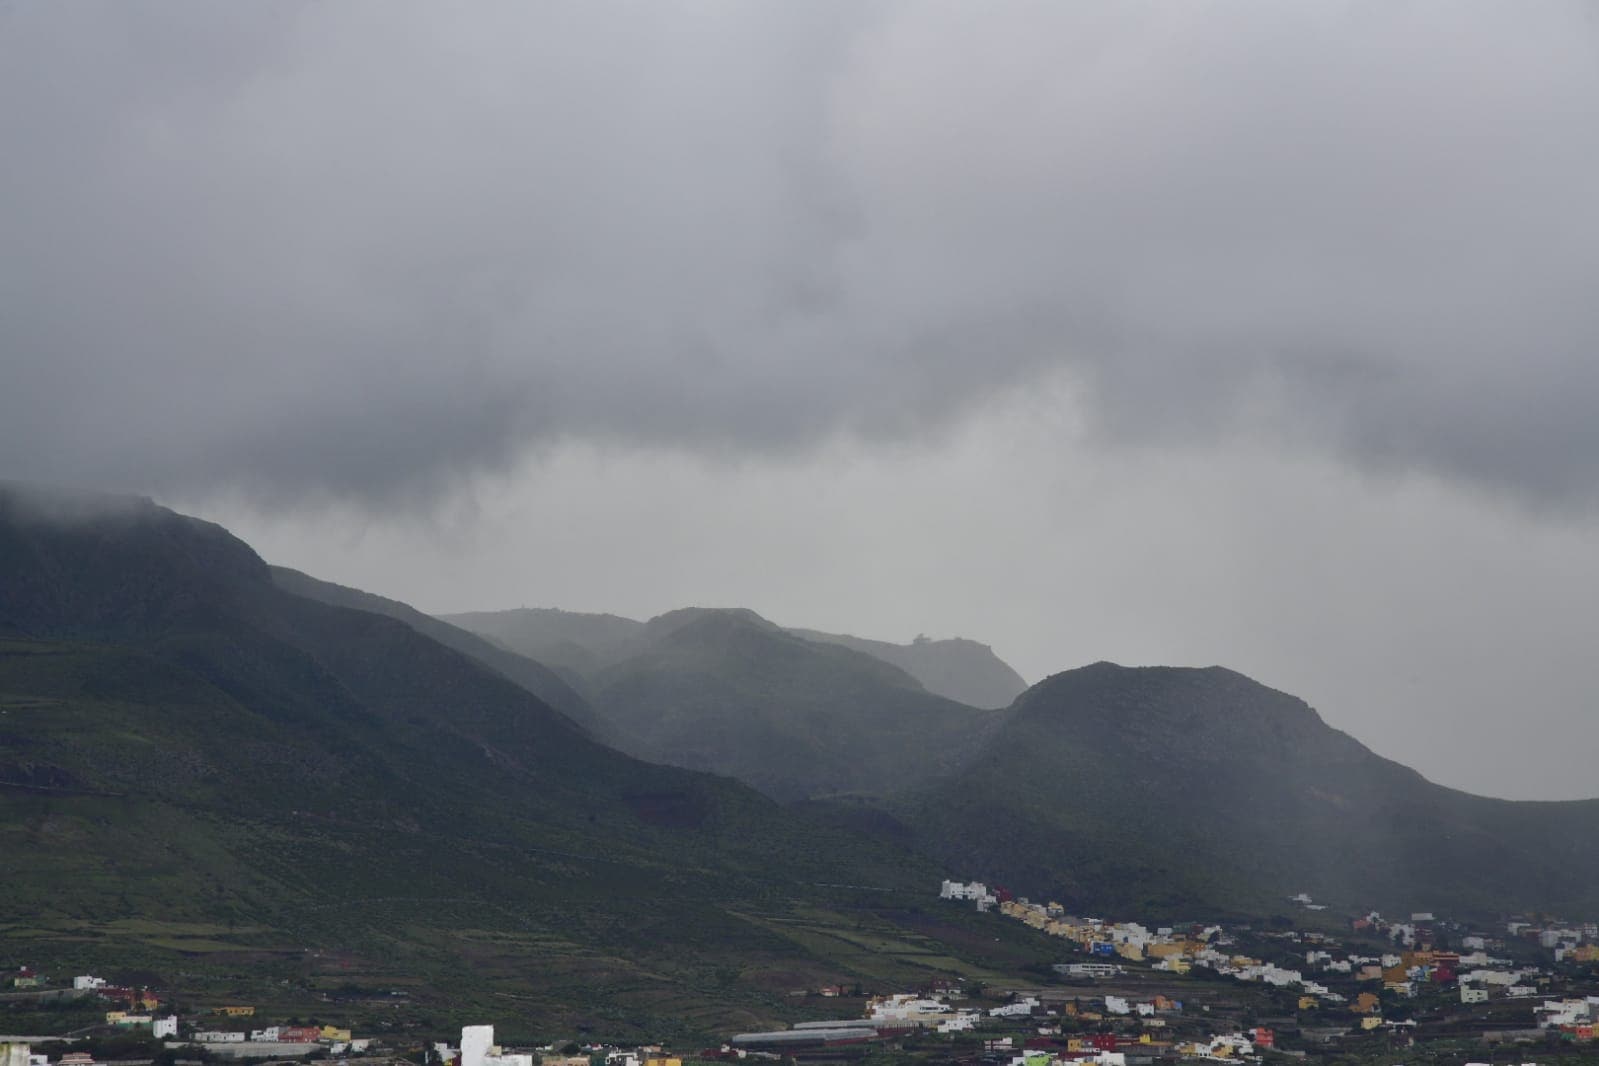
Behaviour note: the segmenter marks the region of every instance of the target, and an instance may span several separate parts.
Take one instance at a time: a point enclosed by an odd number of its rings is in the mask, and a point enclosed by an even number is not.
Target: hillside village
[[[254,1005],[227,1002],[176,1013],[159,989],[118,985],[89,974],[58,982],[23,966],[6,979],[11,992],[93,997],[106,1007],[98,1031],[141,1033],[165,1048],[168,1061],[348,1059],[371,1064],[405,1061],[424,1066],[672,1066],[717,1060],[958,1062],[986,1066],[1144,1066],[1164,1062],[1242,1063],[1372,1055],[1402,1061],[1459,1062],[1599,1061],[1599,924],[1519,916],[1489,930],[1419,912],[1397,921],[1369,911],[1338,924],[1306,893],[1286,901],[1306,922],[1277,917],[1264,926],[1170,925],[1074,916],[1057,903],[1037,903],[996,886],[945,880],[937,893],[943,906],[969,906],[996,921],[1017,922],[1058,941],[1062,957],[1039,984],[998,988],[938,977],[919,989],[859,991],[860,1016],[797,1022],[787,1029],[729,1034],[721,1045],[687,1053],[652,1045],[633,1047],[572,1043],[515,1049],[496,1046],[492,1026],[467,1026],[457,1046],[437,1042],[417,1048],[357,1035],[347,1026],[261,1019]],[[55,1059],[7,1037],[0,1066],[93,1066],[96,1058],[64,1040]],[[853,998],[838,984],[814,993],[842,1008]]]
[[[945,880],[939,898],[1024,924],[1060,941],[1068,958],[1054,965],[1052,981],[1030,988],[977,990],[950,982],[869,999],[862,1018],[801,1023],[787,1030],[734,1035],[730,1048],[824,1060],[849,1058],[844,1049],[876,1044],[919,1049],[924,1059],[1001,1066],[1053,1066],[1066,1063],[1130,1066],[1170,1061],[1237,1063],[1370,1055],[1464,1064],[1478,1060],[1599,1061],[1595,1030],[1599,1012],[1599,924],[1513,918],[1496,930],[1478,929],[1421,912],[1394,921],[1372,911],[1349,919],[1346,932],[1330,932],[1325,918],[1304,930],[1280,919],[1269,928],[1159,925],[1072,916],[1060,904],[1031,902],[999,887]],[[1319,917],[1327,908],[1303,893],[1290,900],[1303,914]]]

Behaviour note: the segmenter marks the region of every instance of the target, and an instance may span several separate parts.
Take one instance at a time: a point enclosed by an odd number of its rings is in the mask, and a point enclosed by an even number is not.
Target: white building
[[[494,1030],[492,1025],[463,1026],[461,1033],[460,1054],[460,1066],[486,1066],[485,1061],[494,1051]]]
[[[207,1043],[243,1043],[246,1039],[245,1032],[225,1031],[201,1031],[193,1034],[193,1039],[198,1042]]]
[[[1540,946],[1547,948],[1554,948],[1564,943],[1575,944],[1580,940],[1580,934],[1576,930],[1561,928],[1553,928],[1541,931],[1539,935]]]
[[[1594,1003],[1584,999],[1566,999],[1555,1001],[1546,1000],[1541,1006],[1535,1008],[1535,1014],[1539,1016],[1538,1025],[1544,1028],[1555,1028],[1566,1025],[1577,1025],[1586,1024],[1592,1021]]]
[[[1471,1004],[1487,1002],[1489,997],[1488,989],[1484,988],[1461,985],[1459,992],[1461,1004]]]
[[[1033,1009],[1039,1005],[1039,1000],[1034,997],[1025,997],[1012,1003],[989,1009],[988,1014],[992,1017],[1022,1017],[1031,1015]]]
[[[157,1039],[168,1038],[176,1038],[178,1033],[178,1019],[175,1014],[164,1018],[155,1019],[152,1023],[152,1036]]]
[[[993,905],[997,900],[985,884],[979,882],[965,883],[957,882],[945,879],[941,884],[940,899],[971,901],[981,910]]]
[[[105,987],[106,981],[102,978],[86,975],[74,977],[73,986],[74,990],[97,990]]]
[[[870,1001],[867,1010],[867,1017],[873,1021],[895,1021],[916,1024],[934,1024],[946,1019],[954,1009],[947,1003],[935,998],[917,996],[905,992]]]
[[[1303,976],[1300,971],[1286,969],[1268,963],[1263,965],[1243,967],[1233,973],[1238,980],[1259,981],[1278,987],[1288,987],[1303,983]]]

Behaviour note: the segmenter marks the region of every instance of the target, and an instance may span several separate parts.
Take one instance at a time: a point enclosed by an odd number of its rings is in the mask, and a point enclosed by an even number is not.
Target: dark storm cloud
[[[1593,296],[1599,274],[1599,53],[1580,4],[837,5],[795,4],[214,5],[197,3],[15,4],[0,9],[0,360],[0,448],[12,475],[171,491],[233,485],[286,501],[324,493],[384,504],[424,497],[452,474],[504,466],[529,447],[576,437],[708,450],[790,453],[836,433],[907,439],[960,418],[992,394],[1064,367],[1079,375],[1099,440],[1182,444],[1235,433],[1330,450],[1360,465],[1425,469],[1534,502],[1588,504],[1599,487],[1599,316]]]

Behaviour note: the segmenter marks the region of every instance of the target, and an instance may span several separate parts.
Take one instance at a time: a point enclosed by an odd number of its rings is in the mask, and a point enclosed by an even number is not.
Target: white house
[[[949,1004],[934,998],[924,998],[903,992],[870,1002],[868,1006],[868,1017],[875,1021],[936,1021],[951,1013],[953,1009]]]
[[[74,990],[97,990],[105,987],[107,982],[102,978],[86,975],[74,977],[73,986]]]
[[[1489,997],[1488,989],[1484,988],[1461,985],[1459,990],[1461,1004],[1471,1004],[1487,1002]]]
[[[1593,1004],[1583,999],[1566,999],[1555,1001],[1547,1000],[1534,1011],[1539,1016],[1538,1025],[1543,1028],[1556,1028],[1567,1025],[1579,1025],[1591,1022],[1593,1015]]]
[[[953,1017],[940,1022],[937,1027],[937,1033],[948,1033],[970,1031],[974,1028],[979,1017],[978,1013],[971,1011],[960,1011]]]
[[[155,1019],[152,1023],[152,1036],[157,1039],[168,1038],[176,1038],[178,1033],[178,1019],[175,1014],[164,1018]]]
[[[946,880],[941,883],[940,898],[948,900],[961,900],[974,902],[980,910],[992,905],[997,900],[985,884],[979,882],[965,883]]]
[[[1035,1007],[1039,1006],[1039,999],[1028,996],[1009,1004],[993,1008],[988,1011],[990,1017],[1022,1017],[1030,1015]]]

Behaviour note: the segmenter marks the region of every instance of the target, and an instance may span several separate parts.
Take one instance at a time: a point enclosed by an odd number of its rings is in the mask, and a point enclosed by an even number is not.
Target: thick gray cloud
[[[478,4],[469,9],[398,3],[217,5],[194,3],[17,3],[0,8],[0,357],[0,451],[13,475],[185,493],[239,485],[271,501],[342,497],[372,506],[424,499],[465,472],[510,468],[529,448],[578,438],[729,453],[792,454],[838,435],[911,440],[958,422],[995,393],[1070,372],[1099,442],[1178,445],[1235,437],[1323,450],[1359,467],[1422,469],[1534,505],[1588,509],[1599,491],[1599,311],[1592,295],[1599,279],[1599,35],[1580,3],[1054,4]]]

